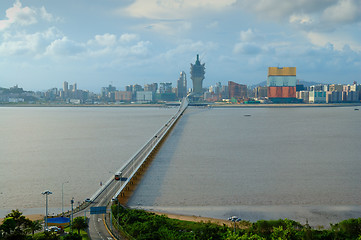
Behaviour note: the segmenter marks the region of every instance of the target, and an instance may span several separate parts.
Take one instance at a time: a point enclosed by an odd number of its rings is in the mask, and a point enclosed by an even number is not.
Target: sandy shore
[[[193,216],[182,215],[176,214],[164,213],[160,212],[156,212],[152,211],[154,213],[160,215],[164,215],[168,217],[173,219],[177,219],[187,221],[198,222],[202,222],[206,223],[209,222],[214,223],[219,225],[223,225],[224,224],[228,226],[232,226],[232,223],[229,221],[221,219],[217,219],[205,217]],[[42,220],[44,219],[44,215],[40,214],[33,214],[31,215],[25,215],[25,217],[33,221],[38,220]],[[0,218],[0,222],[2,222],[4,218]]]
[[[222,219],[218,219],[205,217],[195,216],[182,215],[178,214],[165,213],[153,211],[149,211],[159,215],[164,215],[172,219],[177,219],[185,221],[199,222],[203,222],[205,223],[209,222],[214,223],[219,225],[223,225],[224,224],[231,227],[232,226],[233,226],[231,221],[229,221]]]
[[[42,220],[44,219],[44,215],[40,214],[33,214],[31,215],[24,215],[24,216],[32,221],[38,220]],[[0,222],[2,222],[4,218],[0,218]]]

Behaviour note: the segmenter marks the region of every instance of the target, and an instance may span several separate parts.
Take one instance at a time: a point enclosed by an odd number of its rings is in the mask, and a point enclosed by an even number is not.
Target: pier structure
[[[113,176],[94,193],[93,195],[80,205],[76,212],[76,216],[86,216],[86,213],[90,210],[90,214],[92,214],[92,209],[106,209],[107,214],[103,213],[102,215],[91,215],[89,223],[89,234],[92,239],[115,239],[113,235],[118,233],[112,231],[112,218],[109,214],[111,205],[114,203],[125,205],[140,181],[143,175],[168,135],[189,105],[188,97],[184,97],[176,113],[150,138],[125,164],[120,168],[115,171],[115,176]]]
[[[173,128],[188,106],[188,98],[184,97],[182,100],[176,113],[164,125],[128,160],[126,164],[115,172],[121,175],[118,181],[114,179],[114,176],[111,178],[96,192],[94,194],[89,200],[93,202],[98,199],[104,190],[108,188],[113,184],[117,184],[119,186],[119,190],[115,192],[113,196],[113,200],[118,199],[121,203],[126,204],[126,200],[131,196],[131,191],[129,191],[135,183],[139,180],[139,176],[143,173],[144,169],[148,163],[150,163],[153,158],[163,142],[171,130]]]
[[[113,200],[117,199],[118,202],[125,205],[128,200],[131,196],[136,186],[140,181],[142,176],[153,159],[168,135],[188,106],[188,99],[184,97],[181,103],[177,112],[165,125],[154,134],[151,138],[123,167],[118,170],[122,175],[123,182],[120,183],[120,187],[118,191],[113,195]]]

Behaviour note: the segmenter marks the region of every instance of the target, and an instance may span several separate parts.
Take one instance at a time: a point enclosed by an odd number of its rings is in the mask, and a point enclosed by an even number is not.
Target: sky
[[[71,84],[77,83],[78,89],[100,92],[101,87],[112,85],[123,91],[126,85],[171,82],[174,87],[181,71],[187,73],[188,87],[192,87],[190,76],[190,63],[195,63],[197,53],[205,64],[206,70],[203,86],[210,86],[220,82],[225,86],[230,81],[248,85],[252,85],[266,80],[268,67],[297,67],[297,79],[323,83],[352,84],[354,80],[361,84],[361,0],[355,0],[196,0],[64,0],[60,1],[46,0],[0,0],[0,87],[8,88],[17,85],[28,91],[42,91],[52,88],[62,88],[64,80]]]

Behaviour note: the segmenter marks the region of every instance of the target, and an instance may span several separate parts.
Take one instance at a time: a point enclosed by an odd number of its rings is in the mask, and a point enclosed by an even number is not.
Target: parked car
[[[46,231],[59,233],[63,230],[62,229],[56,226],[50,226],[50,228],[49,226],[47,230],[46,228]]]

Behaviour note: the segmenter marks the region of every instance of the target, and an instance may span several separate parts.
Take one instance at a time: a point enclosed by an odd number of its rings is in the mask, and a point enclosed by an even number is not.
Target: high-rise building
[[[286,67],[282,68],[278,67],[268,67],[267,90],[267,94],[269,99],[274,102],[296,102],[296,82],[297,84],[296,75],[296,67]]]
[[[180,76],[177,81],[177,93],[176,93],[178,98],[180,99],[184,97],[186,97],[187,93],[187,85],[186,74],[183,70],[180,74]]]
[[[267,87],[265,87],[259,86],[255,88],[254,91],[255,97],[258,98],[258,99],[267,97]]]
[[[64,81],[63,86],[63,91],[66,93],[68,90],[68,82],[66,81]]]
[[[246,98],[247,96],[247,86],[245,85],[239,84],[232,81],[230,81],[228,82],[229,98],[242,99]]]
[[[191,72],[191,78],[193,82],[193,95],[202,95],[203,93],[202,83],[203,83],[205,71],[205,63],[201,64],[199,59],[199,55],[197,53],[197,59],[195,63],[196,64],[191,64],[191,69],[190,74]]]
[[[159,86],[159,93],[172,93],[172,83],[168,82],[170,83],[160,83]]]
[[[158,85],[157,83],[153,83],[151,84],[145,84],[144,87],[144,91],[150,91],[154,93],[158,90]]]
[[[130,102],[132,98],[132,92],[128,91],[115,91],[115,101],[128,102]]]

